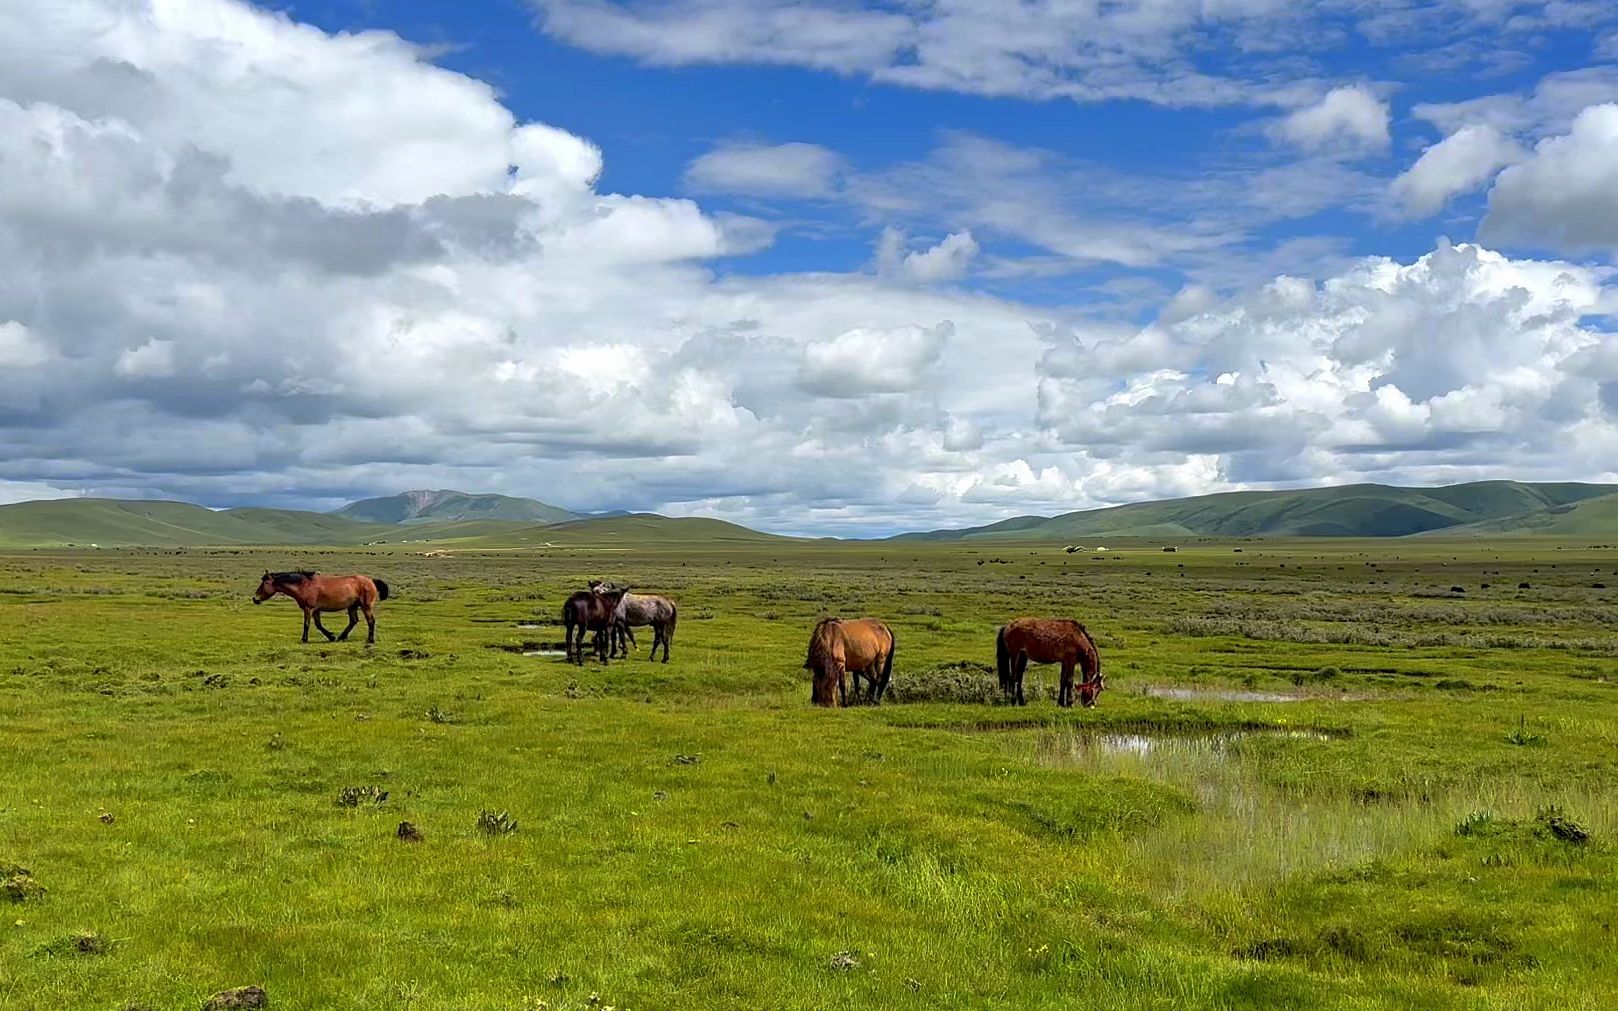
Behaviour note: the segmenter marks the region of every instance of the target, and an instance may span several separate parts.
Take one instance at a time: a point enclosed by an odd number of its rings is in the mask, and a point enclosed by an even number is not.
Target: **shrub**
[[[884,698],[895,703],[925,703],[930,702],[968,704],[1008,704],[1008,699],[1000,687],[994,667],[975,661],[957,660],[918,670],[895,674]],[[1046,698],[1048,694],[1043,680],[1033,674],[1037,668],[1031,667],[1024,679],[1024,695],[1031,702]]]
[[[350,808],[357,808],[367,801],[379,805],[385,802],[389,795],[388,791],[382,790],[375,786],[369,785],[362,786],[351,786],[343,788],[336,797],[336,806]]]
[[[518,823],[509,817],[506,811],[496,812],[486,809],[482,809],[477,819],[476,826],[479,831],[487,835],[500,835],[514,833],[518,827]]]

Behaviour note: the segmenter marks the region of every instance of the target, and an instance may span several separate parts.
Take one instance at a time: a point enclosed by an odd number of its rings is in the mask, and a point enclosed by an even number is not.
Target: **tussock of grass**
[[[1011,704],[1000,686],[993,666],[970,660],[958,660],[933,665],[925,668],[895,672],[883,701],[901,704],[936,703],[998,705]],[[1051,697],[1035,668],[1031,668],[1024,681],[1025,696],[1031,704]]]

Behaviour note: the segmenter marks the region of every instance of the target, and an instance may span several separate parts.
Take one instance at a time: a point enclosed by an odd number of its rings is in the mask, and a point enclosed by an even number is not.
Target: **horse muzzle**
[[[258,605],[263,603],[263,599],[256,596],[251,596],[250,599],[254,605]]]

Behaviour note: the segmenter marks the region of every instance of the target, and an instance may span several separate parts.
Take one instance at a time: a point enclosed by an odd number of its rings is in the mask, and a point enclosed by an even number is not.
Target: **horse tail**
[[[888,628],[890,639],[890,646],[885,659],[881,675],[881,685],[885,688],[891,677],[892,668],[897,646],[897,638],[892,629]]]
[[[384,601],[390,598],[390,589],[387,583],[380,579],[374,578],[372,579],[377,591],[379,601]]]
[[[665,642],[672,640],[676,628],[677,620],[677,605],[670,601],[669,617],[666,624],[665,635]]]
[[[1003,625],[997,632],[996,647],[997,672],[1000,686],[1003,690],[1009,689],[1011,678],[1011,659],[1006,640],[1006,629]]]

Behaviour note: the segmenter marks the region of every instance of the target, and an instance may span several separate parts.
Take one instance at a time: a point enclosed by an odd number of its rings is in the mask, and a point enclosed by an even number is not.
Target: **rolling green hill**
[[[347,544],[360,542],[375,528],[319,513],[248,508],[218,511],[187,503],[162,501],[131,501],[87,498],[28,502],[0,507],[0,546],[159,546],[305,544]]]
[[[1461,536],[1535,535],[1577,537],[1618,537],[1618,492],[1503,518],[1471,523],[1445,532]]]
[[[1289,491],[1235,492],[1069,513],[1053,517],[1020,517],[981,527],[901,535],[901,539],[946,540],[1009,539],[1066,540],[1101,537],[1166,538],[1200,536],[1390,537],[1452,530],[1469,532],[1474,524],[1513,519],[1518,532],[1551,532],[1531,519],[1618,492],[1613,486],[1574,484],[1534,484],[1494,481],[1435,488],[1406,488],[1369,484]],[[1618,535],[1618,509],[1614,509],[1610,531]]]
[[[422,519],[398,524],[358,522],[335,514],[254,508],[214,510],[182,502],[96,499],[85,498],[30,502],[0,507],[0,547],[162,547],[256,545],[371,545],[440,544],[489,548],[556,545],[669,544],[711,542],[757,542],[783,539],[720,520],[700,518],[673,518],[647,513],[578,519],[552,525],[493,519],[439,520]]]
[[[537,500],[492,494],[472,494],[451,490],[420,490],[353,502],[335,511],[333,515],[356,521],[391,524],[436,521],[491,520],[546,524],[562,522],[580,518],[578,514]]]

